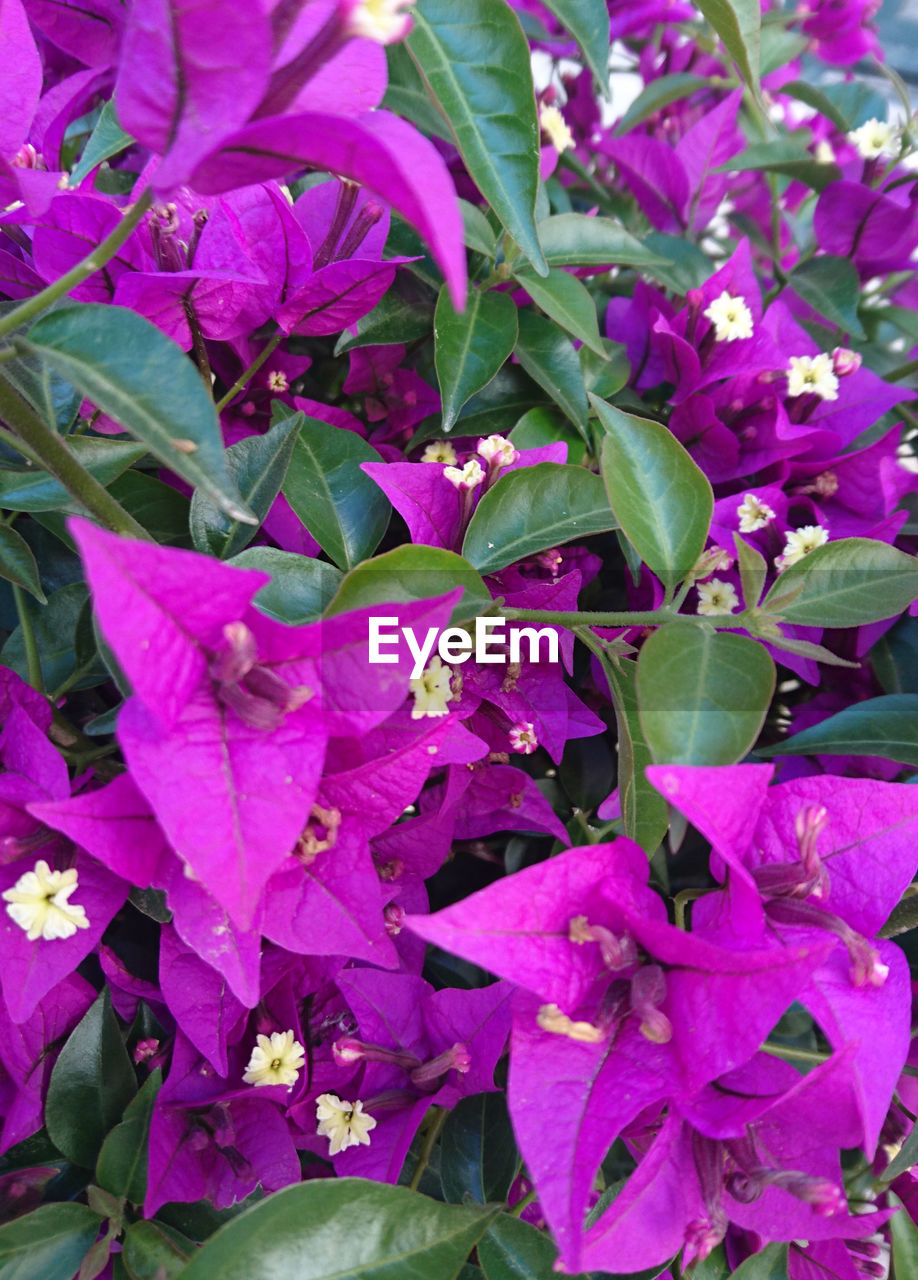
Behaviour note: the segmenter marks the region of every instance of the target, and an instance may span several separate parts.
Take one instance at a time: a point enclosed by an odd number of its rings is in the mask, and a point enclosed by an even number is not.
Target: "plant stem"
[[[91,276],[108,262],[127,239],[152,204],[152,192],[149,186],[126,212],[118,226],[88,255],[55,282],[0,319],[0,338],[21,327]]]
[[[41,462],[37,454],[16,435],[0,427],[0,442],[4,443],[18,452],[25,458],[37,466],[41,466]]]
[[[423,1146],[419,1156],[418,1162],[409,1184],[409,1189],[417,1191],[436,1142],[444,1125],[448,1113],[445,1108],[435,1107],[437,1114],[432,1120],[426,1134]]]
[[[690,902],[698,899],[708,894],[712,890],[699,888],[689,888],[677,893],[673,899],[674,909],[674,920],[676,927],[683,931],[687,930],[686,915],[686,910]]]
[[[263,350],[217,403],[216,408],[218,413],[222,411],[236,395],[245,389],[249,381],[258,371],[280,343],[284,335],[279,332],[268,342]]]
[[[829,1061],[832,1056],[831,1053],[800,1049],[766,1042],[760,1046],[760,1051],[788,1061],[796,1061],[819,1064]],[[918,1078],[918,1067],[904,1065],[901,1069],[901,1074]]]
[[[76,459],[65,443],[4,380],[0,378],[0,416],[31,449],[37,461],[104,527],[121,534],[151,541],[149,534]]]
[[[24,592],[20,586],[11,583],[16,611],[23,639],[28,683],[40,694],[45,692],[40,659],[31,617],[28,611]]]
[[[507,1210],[508,1216],[520,1217],[523,1211],[538,1198],[538,1191],[534,1188],[524,1195]]]
[[[676,615],[668,609],[644,612],[625,613],[544,611],[531,609],[504,608],[500,611],[507,620],[540,622],[547,625],[558,625],[570,628],[591,627],[625,627],[651,625],[660,625],[673,619]],[[736,625],[734,620],[731,625]]]

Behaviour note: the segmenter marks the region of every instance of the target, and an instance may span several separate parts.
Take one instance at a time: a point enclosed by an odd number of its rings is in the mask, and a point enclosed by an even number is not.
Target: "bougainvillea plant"
[[[913,1280],[918,1273],[918,1057],[912,1027],[918,967],[918,141],[907,90],[885,63],[865,0],[405,0],[0,0],[0,1280],[548,1280],[553,1274],[646,1280]]]

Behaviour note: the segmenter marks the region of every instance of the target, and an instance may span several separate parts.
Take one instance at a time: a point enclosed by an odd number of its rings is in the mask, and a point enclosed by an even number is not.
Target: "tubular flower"
[[[282,1032],[274,1032],[269,1036],[259,1034],[242,1080],[257,1087],[280,1084],[291,1088],[296,1084],[299,1074],[305,1063],[305,1047],[295,1039],[293,1029]]]
[[[376,1119],[363,1111],[363,1104],[359,1099],[352,1104],[326,1092],[316,1099],[317,1133],[328,1138],[330,1143],[329,1154],[333,1156],[351,1146],[370,1145],[369,1132],[377,1126]]]
[[[12,888],[5,891],[2,896],[7,903],[7,914],[26,932],[29,941],[64,939],[72,937],[78,930],[89,928],[89,922],[83,907],[69,902],[69,897],[78,888],[78,874],[74,867],[64,871],[52,870],[46,861],[38,860],[33,871],[24,873]]]
[[[753,336],[753,316],[743,297],[732,295],[725,290],[713,300],[703,313],[715,326],[715,339],[719,342],[731,342],[741,339],[747,339]]]

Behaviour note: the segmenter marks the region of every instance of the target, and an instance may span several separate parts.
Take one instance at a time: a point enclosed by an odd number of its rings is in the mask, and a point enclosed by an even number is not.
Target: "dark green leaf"
[[[501,1214],[491,1225],[478,1246],[478,1252],[487,1280],[556,1280],[557,1272],[553,1269],[558,1250],[549,1235],[511,1215]],[[667,1268],[665,1264],[629,1277],[618,1277],[617,1280],[655,1280]],[[616,1280],[614,1276],[598,1273],[582,1274],[572,1280]]]
[[[918,1126],[914,1125],[902,1145],[896,1156],[882,1172],[881,1176],[883,1183],[888,1184],[901,1174],[906,1172],[918,1163]],[[918,904],[914,898],[905,900],[914,906]]]
[[[215,406],[191,360],[153,324],[129,309],[101,304],[66,306],[41,318],[20,342],[24,349],[44,359],[139,440],[168,467],[194,486],[199,487],[233,518],[251,519],[226,472],[222,439]]]
[[[584,452],[584,442],[581,436],[556,409],[547,407],[536,407],[524,414],[509,433],[510,440],[519,450],[526,450],[560,442],[566,443],[568,447],[568,462],[580,463]]]
[[[388,84],[382,106],[409,120],[425,133],[431,136],[445,136],[448,127],[445,118],[434,104],[420,74],[404,44],[397,42],[386,46],[388,69]]]
[[[891,1280],[912,1280],[918,1273],[918,1228],[905,1208],[899,1207],[899,1211],[894,1213],[889,1223],[892,1242],[892,1263]]]
[[[713,511],[713,493],[710,483],[674,435],[662,424],[627,414],[592,395],[591,400],[606,434],[602,445],[601,470],[612,508],[622,529],[648,568],[671,590],[689,574],[705,547]]]
[[[25,605],[32,623],[40,658],[43,679],[46,689],[53,690],[65,683],[77,668],[77,662],[74,642],[77,623],[88,598],[87,588],[84,583],[74,583],[51,593],[45,606],[28,599]],[[0,652],[0,661],[17,672],[25,679],[27,675],[25,648],[21,628],[17,628],[9,637]],[[87,688],[101,683],[107,676],[104,668],[100,663],[95,669],[84,674],[75,687]]]
[[[326,610],[327,616],[376,604],[422,600],[445,594],[461,586],[464,590],[463,597],[455,607],[452,620],[454,624],[474,617],[490,609],[492,598],[480,575],[466,559],[446,549],[431,546],[406,544],[360,564],[341,580],[336,594]]]
[[[606,0],[544,0],[545,6],[557,18],[573,37],[580,47],[587,65],[592,71],[601,92],[606,95],[608,90],[610,43],[609,15]]]
[[[312,621],[319,617],[337,590],[342,578],[341,572],[333,566],[319,560],[274,548],[258,546],[250,548],[233,557],[230,563],[243,568],[258,569],[271,574],[272,581],[260,589],[252,601],[260,611],[282,622],[297,625]]]
[[[129,892],[129,901],[142,913],[158,923],[169,923],[172,919],[172,914],[167,905],[167,900],[164,891],[152,888],[140,888],[134,885]]]
[[[792,271],[789,277],[789,284],[796,293],[830,323],[860,339],[866,337],[856,312],[861,290],[860,280],[856,267],[849,259],[830,255],[822,255],[808,259]]]
[[[454,1280],[466,1258],[499,1210],[440,1204],[405,1188],[353,1178],[317,1179],[282,1189],[237,1218],[209,1239],[182,1274],[182,1280],[252,1280],[256,1276],[295,1276],[297,1280],[435,1280]]]
[[[530,271],[519,271],[515,273],[518,282],[542,311],[575,338],[583,343],[601,357],[605,356],[599,333],[595,303],[583,283],[576,277],[560,269],[552,268],[547,277],[541,278]]]
[[[679,620],[660,627],[643,644],[637,666],[637,691],[641,725],[656,763],[726,765],[739,762],[754,743],[767,713],[775,685],[775,666],[764,647],[752,639],[722,631],[715,631],[702,624]]]
[[[429,334],[433,324],[433,309],[424,290],[415,283],[413,289],[401,285],[397,279],[396,284],[388,290],[376,307],[357,321],[355,335],[345,329],[336,343],[333,355],[338,356],[353,349],[369,345],[392,345],[412,342]]]
[[[31,1213],[0,1226],[0,1280],[72,1280],[83,1258],[95,1239],[100,1225],[99,1218],[86,1206],[74,1203],[45,1204]]]
[[[836,628],[859,626],[897,616],[918,597],[918,560],[886,543],[862,538],[849,538],[830,542],[813,550],[781,573],[763,601],[762,608],[776,610],[785,621],[796,624]],[[781,598],[796,589],[800,592],[789,603],[781,604]]]
[[[442,1132],[440,1175],[444,1195],[449,1201],[461,1203],[467,1195],[480,1204],[505,1201],[518,1168],[518,1156],[504,1096],[498,1092],[476,1095],[462,1099],[448,1116]]]
[[[580,361],[586,389],[601,398],[606,399],[616,394],[626,386],[631,374],[631,366],[624,346],[607,339],[601,339],[604,354],[602,358],[583,346],[580,351]]]
[[[761,597],[768,571],[766,562],[759,552],[738,533],[734,533],[734,541],[743,597],[744,609],[752,609],[757,605]]]
[[[298,433],[305,420],[303,413],[297,413],[274,424],[265,434],[250,436],[231,446],[226,452],[227,470],[248,508],[256,517],[259,523],[265,519],[282,486],[292,456]],[[242,551],[255,534],[256,528],[228,515],[200,490],[193,495],[190,511],[190,527],[195,549],[224,560]]]
[[[599,477],[581,467],[545,462],[505,473],[480,500],[465,535],[462,553],[482,574],[492,573],[516,561],[551,547],[615,527],[615,519]]]
[[[484,435],[509,432],[521,415],[533,406],[543,403],[545,398],[541,390],[519,365],[509,363],[504,365],[494,379],[465,405],[459,416],[460,435]]]
[[[758,0],[698,0],[697,6],[717,33],[748,84],[757,92],[759,83],[761,8]]]
[[[19,357],[5,362],[3,376],[37,411],[51,427],[60,432],[68,431],[76,419],[83,397],[73,385],[37,358],[23,353]]]
[[[496,259],[498,243],[496,234],[482,209],[466,200],[458,199],[463,220],[465,241],[466,246],[492,260]]]
[[[45,1116],[49,1135],[59,1150],[71,1160],[85,1168],[93,1168],[105,1136],[121,1118],[125,1108],[136,1092],[136,1080],[112,1008],[107,986],[64,1044],[51,1075],[46,1103]]]
[[[856,668],[861,664],[843,659],[824,646],[809,641],[797,639],[784,635],[773,635],[769,632],[768,641],[775,648],[783,652],[787,652],[829,665],[852,668]]]
[[[918,694],[891,694],[870,699],[855,704],[834,715],[759,752],[763,756],[795,754],[862,755],[881,757],[905,764],[918,765]]]
[[[355,432],[332,426],[326,422],[307,417],[300,428],[282,491],[296,514],[329,557],[342,569],[349,569],[372,553],[385,532],[391,509],[390,504],[381,489],[359,469],[362,462],[379,462],[379,455]]]
[[[731,1280],[788,1280],[788,1245],[777,1242],[769,1245],[743,1262],[732,1274]]]
[[[643,239],[648,250],[658,255],[662,262],[649,271],[658,281],[678,295],[685,295],[689,289],[701,287],[710,276],[711,264],[706,255],[693,242],[659,232],[652,232]]]
[[[625,265],[649,268],[665,264],[666,259],[659,256],[610,218],[595,217],[572,212],[555,215],[545,219],[538,225],[546,260],[551,267],[596,265],[601,266]]]
[[[178,1280],[179,1276],[184,1275],[187,1263],[197,1251],[193,1243],[173,1228],[156,1221],[138,1221],[129,1226],[124,1236],[122,1257],[130,1280]]]
[[[640,722],[636,689],[637,665],[634,660],[622,658],[616,663],[604,655],[600,660],[607,679],[615,712],[618,731],[618,787],[624,825],[624,833],[642,847],[649,856],[655,852],[665,835],[668,824],[667,802],[645,777],[645,768],[654,762]]]
[[[189,518],[189,499],[173,487],[144,472],[130,470],[119,477],[110,487],[111,494],[151,535],[156,542],[190,548],[191,540],[188,528]]]
[[[23,537],[12,526],[0,524],[0,577],[25,589],[42,604],[46,604],[46,598],[40,583],[38,567],[31,549]]]
[[[822,163],[796,141],[788,138],[780,138],[773,141],[754,144],[739,155],[732,158],[713,172],[736,172],[751,171],[781,173],[804,183],[817,191],[821,191],[831,183],[841,178],[841,170],[833,163]]]
[[[551,322],[525,308],[519,314],[519,337],[516,354],[525,371],[539,384],[577,426],[586,439],[588,416],[588,406],[582,371],[577,353],[570,340]]]
[[[18,470],[0,470],[0,506],[10,510],[33,512],[51,510],[62,510],[82,513],[83,509],[63,486],[45,472],[31,467]],[[104,486],[109,486],[129,467],[147,452],[145,446],[118,440],[76,436],[68,439],[67,446],[80,463]]]
[[[265,1198],[260,1186],[245,1199],[221,1210],[216,1210],[209,1201],[203,1200],[189,1203],[171,1202],[163,1206],[157,1211],[156,1220],[174,1228],[193,1241],[201,1242],[213,1235],[218,1229],[244,1212],[254,1204]]]
[[[153,1106],[162,1080],[161,1069],[155,1068],[125,1111],[123,1120],[105,1137],[96,1167],[96,1180],[100,1186],[115,1195],[125,1198],[135,1205],[142,1205],[146,1194],[149,1145],[149,1129]]]
[[[471,288],[464,312],[456,313],[445,285],[440,293],[434,318],[435,360],[442,401],[442,428],[446,433],[453,427],[462,406],[494,377],[515,346],[518,332],[516,307],[509,294]]]
[[[851,127],[846,117],[830,97],[814,86],[804,81],[796,80],[782,86],[782,93],[806,104],[828,119],[841,133],[847,133]]]
[[[539,129],[531,72],[529,46],[514,13],[504,0],[464,0],[460,9],[453,0],[421,0],[413,10],[414,27],[406,44],[435,100],[447,118],[468,171],[495,213],[538,272],[547,271],[534,218],[539,175]]]
[[[614,131],[616,135],[621,135],[643,122],[667,105],[687,97],[700,90],[708,87],[710,81],[705,77],[694,74],[681,72],[662,76],[650,81],[627,110]]]
[[[134,138],[123,130],[118,123],[113,102],[108,100],[103,106],[95,127],[84,149],[79,163],[70,175],[69,184],[72,188],[78,186],[88,175],[98,165],[123,151],[134,143]]]
[[[877,642],[870,651],[870,662],[886,694],[918,694],[918,618],[905,616]]]

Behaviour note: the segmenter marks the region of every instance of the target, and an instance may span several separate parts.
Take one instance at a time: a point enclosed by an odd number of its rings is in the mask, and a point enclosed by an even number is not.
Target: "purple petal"
[[[0,156],[11,161],[26,138],[39,101],[42,83],[42,65],[21,0],[0,0],[0,64],[3,68],[2,87],[0,91]]]

